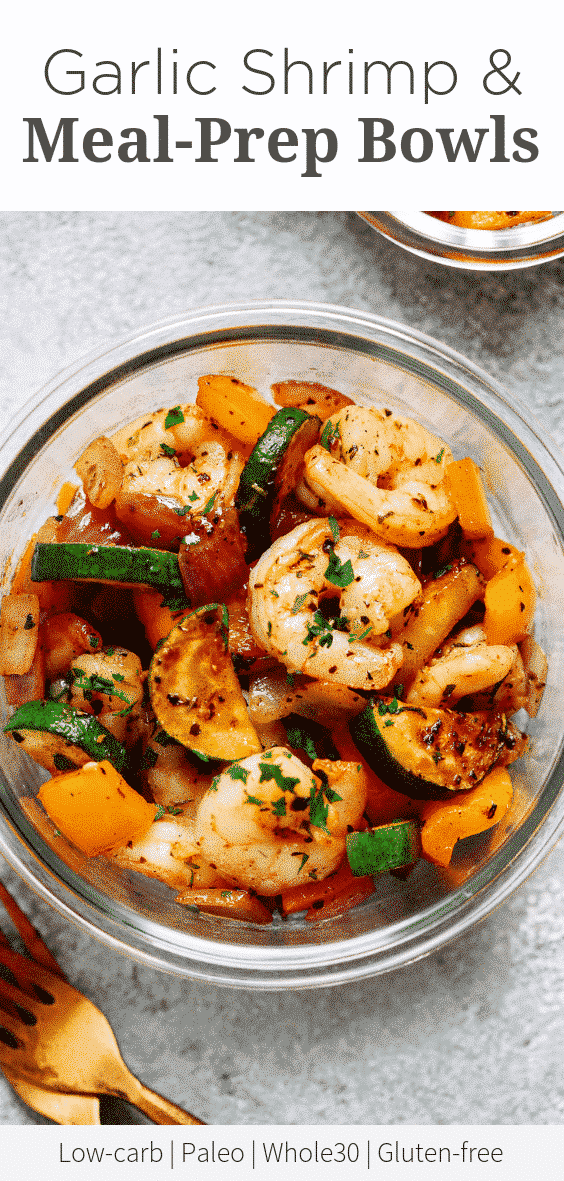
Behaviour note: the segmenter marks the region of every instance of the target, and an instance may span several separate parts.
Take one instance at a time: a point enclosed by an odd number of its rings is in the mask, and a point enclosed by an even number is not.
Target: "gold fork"
[[[15,952],[2,939],[0,947],[0,963],[7,967],[17,982],[15,986],[0,978],[0,1062],[4,1071],[33,1086],[68,1095],[93,1096],[108,1094],[127,1100],[142,1111],[157,1124],[199,1124],[203,1122],[146,1087],[134,1077],[125,1065],[108,1021],[96,1006],[63,979],[57,964],[23,915],[26,935],[21,932],[29,951],[37,949],[38,942],[43,963],[34,962]]]
[[[28,1106],[57,1123],[67,1125],[100,1125],[100,1105],[98,1097],[59,1093],[38,1086],[20,1078],[5,1066],[3,1073],[14,1090]],[[35,960],[65,979],[64,974],[47,947],[23,912],[0,881],[0,899],[3,903],[30,954]],[[0,946],[9,948],[10,944],[0,930]]]

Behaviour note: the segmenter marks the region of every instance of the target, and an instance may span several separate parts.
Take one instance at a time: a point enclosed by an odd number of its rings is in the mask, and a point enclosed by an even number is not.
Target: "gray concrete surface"
[[[145,1082],[213,1123],[560,1124],[564,1113],[563,912],[564,848],[561,844],[503,908],[461,939],[418,964],[385,977],[341,988],[294,994],[247,994],[180,980],[134,965],[68,924],[6,871],[6,878],[73,982],[99,1004],[111,1021],[127,1063]],[[190,307],[229,300],[270,297],[322,300],[377,312],[429,333],[466,354],[508,386],[562,446],[564,442],[564,260],[521,272],[490,275],[452,271],[410,256],[379,237],[350,213],[17,213],[0,217],[0,413],[4,422],[30,393],[60,368],[114,336]],[[41,1123],[0,1079],[0,1123]],[[125,1109],[105,1108],[108,1123],[132,1120]]]

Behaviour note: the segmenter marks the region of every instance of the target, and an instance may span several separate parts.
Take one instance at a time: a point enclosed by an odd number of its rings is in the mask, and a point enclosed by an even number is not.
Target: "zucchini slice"
[[[263,434],[255,446],[242,472],[236,497],[236,504],[240,513],[241,526],[247,534],[255,552],[270,544],[270,525],[277,515],[281,504],[296,486],[305,454],[318,441],[321,419],[296,407],[285,407],[275,413]]]
[[[443,709],[404,706],[395,699],[382,698],[371,701],[364,711],[349,723],[353,739],[371,767],[389,787],[413,798],[444,799],[451,793],[469,790],[477,785],[492,768],[504,752],[508,720],[502,712],[473,712],[465,714]]]
[[[31,578],[33,582],[72,580],[104,583],[126,587],[144,587],[162,592],[164,604],[172,610],[188,609],[189,605],[180,574],[177,555],[167,551],[149,548],[113,545],[109,546],[80,543],[37,543],[31,562]]]
[[[228,652],[228,620],[226,608],[219,604],[211,604],[197,609],[183,618],[173,629],[154,654],[149,673],[149,690],[153,709],[159,723],[168,735],[196,753],[207,758],[225,760],[239,759],[261,751],[261,744],[249,719],[244,698]]]
[[[4,728],[25,752],[54,776],[77,768],[90,761],[100,762],[107,759],[121,773],[126,761],[126,749],[99,721],[93,714],[80,711],[67,704],[48,700],[36,700],[27,702],[18,708]]]
[[[346,851],[350,868],[354,876],[372,875],[412,865],[419,856],[420,849],[419,830],[417,824],[413,821],[402,819],[364,831],[356,831],[347,835],[346,842]]]

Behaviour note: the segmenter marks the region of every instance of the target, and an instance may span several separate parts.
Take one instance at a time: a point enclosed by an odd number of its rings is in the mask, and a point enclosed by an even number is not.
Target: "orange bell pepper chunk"
[[[130,787],[109,761],[105,760],[99,763],[91,762],[76,770],[64,773],[44,783],[40,789],[38,797],[50,818],[65,837],[90,857],[118,848],[130,841],[137,841],[151,825],[155,816],[155,807]]]
[[[522,559],[518,564],[501,570],[487,582],[485,593],[485,612],[483,624],[488,644],[509,645],[523,640],[528,633],[534,617],[536,597],[535,587],[528,566]]]
[[[154,650],[159,642],[167,637],[180,619],[188,610],[172,613],[168,607],[162,605],[163,597],[161,592],[147,589],[137,588],[133,591],[134,609],[145,630],[147,641]]]
[[[260,395],[257,390],[234,377],[226,375],[208,375],[199,378],[196,405],[243,444],[254,446],[264,432],[276,409]]]
[[[321,881],[310,880],[282,892],[282,913],[286,915],[308,909],[308,917],[322,917],[317,911],[324,911],[327,904],[336,898],[344,899],[353,893],[359,887],[362,898],[374,890],[372,877],[354,877],[346,859],[338,870]]]
[[[445,484],[455,507],[464,536],[471,539],[479,539],[487,537],[493,537],[494,531],[479,468],[471,458],[463,458],[448,465],[445,472]]]
[[[468,539],[462,546],[465,555],[478,569],[487,580],[492,579],[500,570],[516,566],[524,557],[524,553],[500,538],[492,537],[472,541]]]
[[[449,866],[456,841],[483,832],[497,824],[509,808],[513,793],[511,780],[506,768],[494,768],[479,785],[469,791],[455,793],[451,799],[444,801],[429,801],[419,810],[422,822],[421,847],[423,858],[443,867]]]

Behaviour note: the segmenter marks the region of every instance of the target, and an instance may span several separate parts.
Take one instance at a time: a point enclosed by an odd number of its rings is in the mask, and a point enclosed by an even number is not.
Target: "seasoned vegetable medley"
[[[95,438],[74,466],[80,483],[63,485],[56,510],[29,542],[1,608],[0,661],[10,712],[6,733],[50,775],[38,796],[56,831],[90,857],[101,856],[172,886],[181,905],[259,924],[300,911],[315,922],[357,905],[374,891],[374,875],[391,872],[407,878],[419,857],[446,868],[457,842],[495,826],[512,805],[510,766],[528,744],[514,715],[537,714],[546,677],[546,658],[533,638],[536,591],[523,553],[494,533],[479,468],[470,457],[454,458],[447,443],[388,404],[368,407],[319,384],[287,379],[272,386],[273,403],[233,376],[200,377],[196,401],[144,414],[109,437]]]

